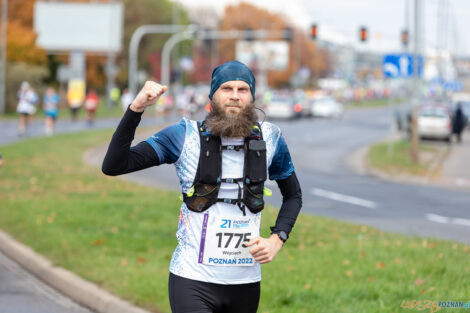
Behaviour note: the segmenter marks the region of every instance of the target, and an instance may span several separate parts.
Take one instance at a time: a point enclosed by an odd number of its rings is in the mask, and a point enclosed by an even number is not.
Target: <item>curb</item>
[[[0,230],[0,250],[7,256],[19,264],[35,276],[79,304],[92,310],[99,313],[151,313],[135,306],[100,288],[96,285],[81,278],[69,271],[59,267],[54,266],[52,262],[43,256],[38,254],[30,248],[17,241],[6,233]]]

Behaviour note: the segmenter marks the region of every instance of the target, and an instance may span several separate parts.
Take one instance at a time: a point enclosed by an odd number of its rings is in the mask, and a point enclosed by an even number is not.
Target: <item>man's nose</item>
[[[239,98],[239,94],[237,89],[233,89],[232,93],[231,94],[231,99],[238,100]]]

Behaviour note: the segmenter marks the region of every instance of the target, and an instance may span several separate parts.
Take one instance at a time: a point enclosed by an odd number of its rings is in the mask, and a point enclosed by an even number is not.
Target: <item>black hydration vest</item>
[[[221,137],[210,135],[203,135],[206,131],[204,124],[198,125],[200,141],[200,156],[196,175],[192,186],[185,194],[183,191],[183,199],[186,205],[191,211],[198,212],[203,212],[217,202],[223,202],[233,204],[237,204],[245,216],[245,206],[253,213],[259,213],[264,207],[264,202],[263,198],[264,190],[264,183],[267,178],[266,142],[262,139],[262,133],[259,124],[254,126],[250,136],[245,138],[243,145],[235,145],[221,146]],[[238,151],[242,149],[245,151],[243,177],[237,178],[221,178],[222,174],[222,150],[234,150]],[[238,185],[238,198],[232,199],[218,198],[219,189],[222,182],[227,183],[233,183]],[[242,191],[239,182],[243,182],[243,196]]]

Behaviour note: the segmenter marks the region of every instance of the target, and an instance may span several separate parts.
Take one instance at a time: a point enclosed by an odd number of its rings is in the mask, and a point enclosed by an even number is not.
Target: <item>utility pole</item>
[[[413,66],[414,82],[413,99],[413,103],[411,125],[411,146],[410,153],[411,159],[413,163],[419,163],[419,155],[418,148],[419,144],[418,123],[417,124],[419,105],[419,100],[421,91],[420,76],[419,78],[418,68],[419,70],[418,60],[421,50],[421,0],[415,0],[414,11],[415,15],[414,20],[414,45]]]
[[[2,0],[2,7],[1,30],[1,55],[0,59],[1,63],[0,72],[0,114],[4,114],[6,109],[6,63],[7,41],[7,34],[6,30],[7,26],[7,22],[8,0]]]
[[[405,46],[405,44],[403,44],[404,53],[408,53],[409,49],[409,43],[410,25],[409,10],[410,4],[410,0],[405,0],[405,31],[409,32],[408,33],[408,42]]]
[[[183,86],[182,81],[183,83],[183,76],[182,78],[183,73],[180,64],[180,46],[176,46],[172,54],[172,58],[173,62],[171,62],[176,73],[178,74],[174,82],[173,88],[170,88],[169,92],[172,96],[174,100],[173,103],[177,104],[176,103],[177,98],[177,94],[181,93]],[[172,25],[180,25],[180,5],[179,0],[172,0]],[[169,87],[171,85],[166,85]],[[171,80],[169,83],[171,84]],[[171,71],[171,66],[170,69]]]

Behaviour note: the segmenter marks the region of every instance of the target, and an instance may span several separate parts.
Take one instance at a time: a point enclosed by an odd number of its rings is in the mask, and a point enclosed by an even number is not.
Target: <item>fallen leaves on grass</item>
[[[105,240],[106,239],[100,238],[96,240],[93,242],[93,245],[98,246],[104,244]]]
[[[376,264],[376,268],[379,269],[383,269],[385,266],[384,262],[377,262]]]
[[[54,221],[56,215],[54,214],[56,213],[52,213],[51,215],[46,218],[48,219],[46,219],[49,224],[52,224]]]
[[[414,283],[417,287],[418,286],[422,285],[425,281],[424,279],[419,278],[415,280]]]

